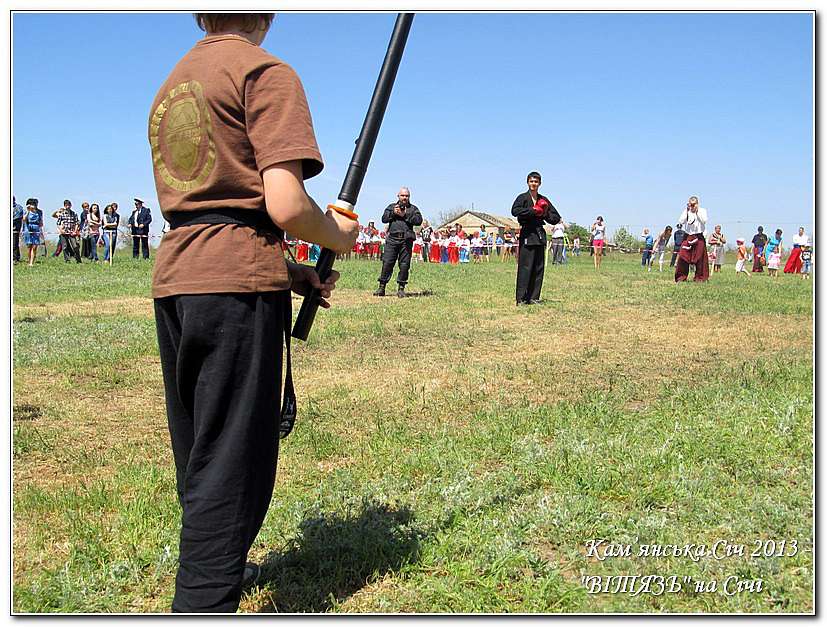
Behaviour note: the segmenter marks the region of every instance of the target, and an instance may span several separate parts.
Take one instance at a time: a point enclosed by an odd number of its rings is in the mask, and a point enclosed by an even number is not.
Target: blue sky
[[[551,198],[565,219],[587,225],[599,213],[607,219],[611,233],[618,225],[659,228],[676,220],[689,195],[696,194],[727,235],[751,237],[757,223],[790,233],[800,224],[813,231],[813,18],[802,13],[462,13],[418,13],[357,207],[362,221],[377,219],[402,184],[412,188],[412,200],[428,218],[459,206],[508,216],[513,198],[525,189],[525,174],[534,168],[543,174],[542,192]],[[157,217],[152,231],[160,230],[146,127],[151,102],[170,69],[202,35],[189,13],[14,13],[13,18],[13,192],[20,201],[36,195],[49,213],[69,197],[78,209],[83,199],[103,205],[117,200],[123,214],[130,209],[132,196],[144,197]],[[386,13],[280,13],[262,46],[292,65],[303,79],[326,168],[306,185],[320,206],[336,199],[378,72],[396,15]]]

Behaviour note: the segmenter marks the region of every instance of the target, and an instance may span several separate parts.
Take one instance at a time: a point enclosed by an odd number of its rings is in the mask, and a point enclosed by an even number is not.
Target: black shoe
[[[544,301],[540,299],[533,299],[529,301],[529,304],[535,305],[539,305],[544,304]]]
[[[530,302],[524,301],[517,301],[516,304],[516,306],[525,306],[531,304]]]
[[[259,578],[261,570],[259,565],[252,562],[247,562],[244,567],[242,583],[242,589],[248,590],[252,588],[257,582]]]
[[[372,294],[375,296],[385,296],[385,286],[384,284],[380,284],[376,291]]]
[[[398,298],[405,298],[406,296],[405,290],[404,286],[399,286],[397,293]]]

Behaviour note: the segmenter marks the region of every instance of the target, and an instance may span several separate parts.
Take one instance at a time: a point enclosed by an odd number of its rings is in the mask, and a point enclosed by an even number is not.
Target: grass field
[[[433,296],[405,299],[372,297],[379,262],[340,262],[342,276],[330,310],[319,313],[309,341],[296,347],[294,359],[300,416],[294,433],[282,444],[274,499],[250,558],[263,562],[264,581],[241,600],[243,612],[813,612],[813,283],[788,276],[735,277],[732,262],[706,284],[674,284],[670,273],[643,273],[637,258],[614,254],[596,274],[588,255],[546,271],[543,306],[514,308],[514,263],[457,266],[413,265],[410,291],[433,290]],[[151,264],[120,257],[112,268],[50,260],[33,268],[14,267],[13,376],[13,609],[17,612],[166,612],[170,606],[177,555],[178,511],[149,289]],[[706,593],[685,582],[679,593],[591,593],[584,576],[655,575],[705,583]],[[639,545],[708,545],[720,540],[743,545],[746,553],[722,559],[637,555]],[[589,555],[588,542],[597,539],[634,547],[629,556]],[[732,593],[736,581],[759,581],[762,589]],[[767,539],[781,556],[750,556]]]

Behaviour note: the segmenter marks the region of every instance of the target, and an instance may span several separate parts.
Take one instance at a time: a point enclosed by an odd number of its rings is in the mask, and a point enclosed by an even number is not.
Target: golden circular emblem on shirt
[[[155,169],[163,181],[175,190],[184,192],[192,190],[201,185],[213,170],[215,163],[215,149],[211,119],[201,84],[196,80],[181,83],[172,89],[154,111],[150,121],[149,135]]]

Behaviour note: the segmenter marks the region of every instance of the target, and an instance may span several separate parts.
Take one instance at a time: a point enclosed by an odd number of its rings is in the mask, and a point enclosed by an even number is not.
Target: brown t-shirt
[[[262,171],[280,162],[302,160],[304,179],[317,175],[323,168],[303,87],[293,68],[240,36],[218,35],[203,38],[181,59],[157,93],[149,116],[149,134],[157,193],[162,213],[225,209],[266,212]],[[194,225],[172,229],[164,235],[154,265],[152,294],[155,299],[178,294],[269,291],[289,289],[290,281],[280,243],[274,234],[244,226],[226,225]]]

